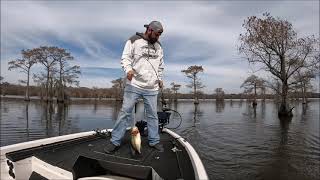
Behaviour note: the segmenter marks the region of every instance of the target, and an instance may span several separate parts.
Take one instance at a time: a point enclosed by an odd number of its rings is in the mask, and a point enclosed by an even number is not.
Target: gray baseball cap
[[[153,21],[148,24],[144,25],[144,27],[149,28],[153,30],[158,32],[161,31],[162,32],[163,31],[163,27],[161,23],[158,21]]]

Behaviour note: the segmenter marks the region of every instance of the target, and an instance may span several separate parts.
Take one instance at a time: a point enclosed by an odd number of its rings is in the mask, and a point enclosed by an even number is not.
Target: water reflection
[[[52,122],[53,108],[53,103],[50,103],[42,102],[42,108],[43,106],[42,112],[41,119],[44,124],[45,122],[45,127],[46,137],[49,137],[50,132],[48,131],[52,129],[51,122]]]
[[[261,119],[264,119],[265,117],[266,108],[266,104],[265,100],[262,100],[261,103],[261,108],[260,106],[261,112],[260,110],[261,115]]]
[[[257,113],[256,112],[257,106],[252,106],[252,104],[251,103],[247,103],[247,111],[250,118],[251,116],[253,120],[257,120],[256,117]]]
[[[97,112],[98,106],[97,100],[95,98],[94,104],[93,113],[95,114]]]
[[[198,106],[199,104],[194,103],[194,107],[193,116],[194,124],[196,124],[197,120],[198,110]]]
[[[292,151],[290,150],[292,145],[290,145],[290,138],[292,138],[290,134],[291,118],[286,118],[288,119],[283,118],[283,119],[279,121],[279,139],[278,144],[273,144],[275,145],[272,157],[270,160],[270,163],[268,163],[262,173],[263,174],[262,178],[265,179],[307,179],[298,173],[297,172],[291,162],[292,154],[292,153],[297,150]],[[301,161],[300,157],[297,157],[297,161]]]
[[[202,119],[204,113],[203,112],[202,110],[201,112],[200,105],[196,103],[195,102],[193,108],[194,106],[194,108],[192,112],[193,118],[193,123],[194,125],[199,124],[201,123],[201,119]]]
[[[306,115],[307,109],[308,109],[308,105],[309,104],[306,103],[302,104],[302,115]]]
[[[113,107],[112,112],[112,119],[116,120],[118,116],[118,113],[120,109],[122,104],[121,101],[115,101],[113,104],[114,109]],[[136,110],[136,106],[134,110],[135,112]]]
[[[65,124],[66,118],[67,120],[68,110],[68,105],[65,103],[58,103],[57,106],[57,112],[55,116],[55,121],[59,122],[58,123],[58,134],[61,135],[62,135],[62,131]]]
[[[215,100],[216,108],[216,112],[218,113],[222,113],[223,112],[225,107],[225,103],[224,100],[217,100],[216,102]]]
[[[5,103],[1,101],[1,109],[3,112],[4,113],[9,113],[9,109],[6,103]],[[1,98],[0,97],[0,99],[1,99]]]
[[[239,107],[242,107],[243,101],[245,100],[241,99],[240,99],[239,103]]]
[[[244,111],[241,113],[245,116],[248,117],[248,120],[253,120],[253,122],[256,122],[259,118],[260,120],[260,115],[262,120],[264,118],[262,113],[260,114],[257,113],[257,110],[258,106],[253,106],[252,103],[248,102],[247,102],[245,107],[246,107]],[[264,111],[263,108],[266,108],[262,106],[258,107],[261,108],[261,111]]]
[[[174,102],[169,104],[169,108],[174,110],[177,111],[178,109],[178,101],[172,101]]]
[[[279,149],[284,149],[288,142],[288,133],[289,129],[290,121],[286,120],[282,120],[278,122],[280,122],[280,140]],[[283,152],[282,150],[281,152]]]
[[[25,105],[25,112],[26,126],[26,136],[28,141],[29,139],[29,102],[26,102]]]
[[[184,101],[168,104],[170,108],[179,112],[183,119],[181,126],[173,131],[188,139],[202,159],[210,179],[316,179],[319,175],[320,142],[319,131],[319,101],[314,101],[305,106],[298,102],[292,102],[295,107],[293,120],[289,121],[279,121],[277,114],[277,105],[272,101],[259,102],[255,110],[249,103],[234,100],[231,102],[202,101],[196,105],[192,102]],[[22,101],[6,100],[1,107],[1,137],[1,146],[48,137],[86,131],[98,128],[112,128],[122,104],[114,101],[80,102],[74,102],[70,104],[50,104],[32,101],[28,103]],[[143,103],[139,102],[136,110],[135,119],[140,120],[145,117]]]

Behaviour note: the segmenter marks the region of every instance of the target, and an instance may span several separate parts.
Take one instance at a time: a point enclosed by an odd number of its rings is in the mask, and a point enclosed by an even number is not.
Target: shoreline
[[[84,101],[121,101],[114,98],[81,98],[73,97],[68,100],[65,101],[67,102]],[[14,95],[4,95],[6,96],[1,95],[0,97],[1,101],[3,99],[9,99],[24,100],[24,96]],[[30,96],[30,101],[41,101],[40,97],[36,96]],[[248,101],[248,99],[224,99],[224,101]],[[178,99],[176,100],[181,102],[185,101],[193,101],[193,99]],[[215,99],[199,99],[199,101],[218,101]],[[320,98],[308,98],[308,100],[320,100]],[[264,99],[267,101],[274,101],[274,99]],[[56,98],[54,96],[53,101],[54,102],[56,102]],[[257,99],[257,101],[262,101],[262,99]],[[170,99],[166,98],[164,99],[170,101],[168,100]],[[302,100],[302,98],[300,98],[297,100]],[[292,99],[290,100],[295,100],[293,99]]]

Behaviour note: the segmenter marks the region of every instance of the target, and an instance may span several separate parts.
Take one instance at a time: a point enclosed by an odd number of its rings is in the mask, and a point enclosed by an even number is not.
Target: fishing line
[[[174,112],[178,114],[180,118],[180,122],[179,122],[178,126],[171,128],[167,126],[169,123],[166,125],[165,126],[166,128],[171,129],[175,129],[179,128],[182,122],[182,117],[179,112],[176,111],[172,109],[166,107],[167,104],[166,103],[164,98],[163,89],[163,83],[161,88],[160,86],[160,93],[161,91],[160,97],[161,95],[162,111],[165,112],[170,111]],[[160,82],[160,80],[158,74],[155,69],[151,62],[149,60],[150,56],[150,52],[149,43],[148,41],[148,55],[147,62],[149,62],[149,63],[153,69],[157,77],[159,84]],[[154,49],[156,49],[155,46]]]
[[[181,114],[177,111],[169,108],[163,108],[162,110],[165,112],[169,111],[170,113],[170,111],[178,114],[179,116],[179,120],[180,118],[179,124],[175,127],[169,127],[167,126],[171,123],[169,122],[167,125],[165,125],[166,128],[171,129],[175,129],[179,128],[182,122],[182,118]],[[170,121],[170,119],[168,120]]]

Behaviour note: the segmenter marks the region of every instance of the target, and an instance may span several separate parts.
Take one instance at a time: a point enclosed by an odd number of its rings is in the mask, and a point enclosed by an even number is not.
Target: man
[[[159,151],[163,151],[163,147],[159,143],[160,139],[158,131],[157,104],[157,97],[159,88],[162,88],[163,84],[162,78],[163,76],[163,51],[161,45],[158,40],[163,31],[163,27],[161,23],[157,21],[153,21],[149,24],[144,26],[146,29],[145,33],[137,33],[128,40],[125,45],[122,56],[121,65],[126,74],[126,82],[122,107],[118,115],[118,118],[113,128],[111,135],[110,143],[105,147],[104,151],[107,153],[112,153],[119,149],[121,142],[126,130],[127,124],[132,124],[132,119],[130,116],[135,104],[139,97],[143,99],[146,112],[149,146],[158,150]]]

